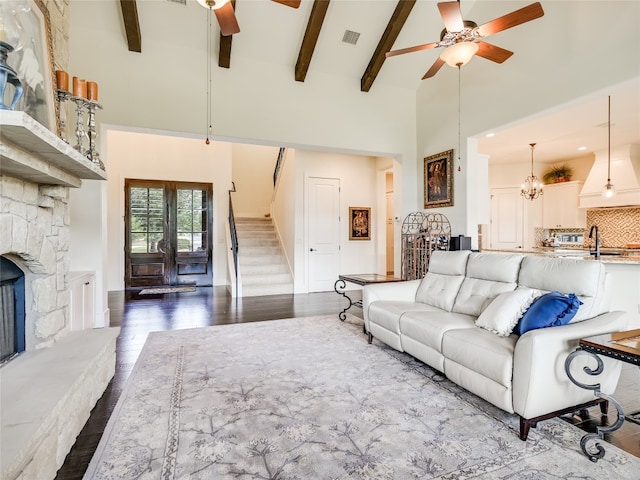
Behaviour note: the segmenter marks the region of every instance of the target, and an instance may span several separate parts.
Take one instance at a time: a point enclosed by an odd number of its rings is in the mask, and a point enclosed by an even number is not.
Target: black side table
[[[347,282],[362,286],[370,284],[397,282],[401,281],[403,279],[391,276],[376,274],[350,274],[348,275],[339,275],[339,279],[334,283],[334,289],[338,294],[343,296],[349,301],[349,305],[339,313],[339,319],[343,322],[346,318],[346,312],[353,306],[362,308],[362,300],[353,301],[345,292]],[[366,327],[363,326],[364,333],[366,333]]]
[[[595,446],[596,452],[587,450],[587,442],[597,439],[604,439],[604,434],[612,432],[620,428],[624,422],[625,416],[622,407],[615,399],[601,392],[599,383],[591,385],[581,383],[574,378],[570,370],[570,365],[574,358],[580,355],[587,355],[595,359],[597,363],[596,370],[585,366],[583,370],[589,375],[595,376],[603,372],[604,366],[601,356],[607,357],[635,365],[640,367],[640,329],[601,335],[580,339],[578,348],[568,356],[565,362],[565,370],[570,380],[576,385],[584,389],[593,390],[596,397],[605,399],[615,406],[617,413],[617,420],[613,425],[606,427],[596,427],[598,433],[591,433],[582,437],[580,444],[582,450],[591,461],[595,462],[604,457],[605,450],[597,440]]]

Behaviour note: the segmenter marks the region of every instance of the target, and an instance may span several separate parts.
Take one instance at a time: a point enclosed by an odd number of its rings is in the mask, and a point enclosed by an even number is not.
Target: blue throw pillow
[[[534,301],[524,314],[515,328],[515,332],[522,335],[528,331],[545,327],[565,325],[575,316],[582,302],[573,293],[565,295],[560,292],[554,291],[543,295]]]

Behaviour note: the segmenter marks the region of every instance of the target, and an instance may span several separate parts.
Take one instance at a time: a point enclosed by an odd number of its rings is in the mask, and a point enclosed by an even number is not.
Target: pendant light
[[[608,163],[607,178],[607,182],[603,188],[602,193],[603,198],[611,198],[615,195],[615,191],[614,186],[611,182],[611,106],[610,95],[608,98]]]
[[[521,186],[521,195],[527,199],[532,200],[537,198],[543,194],[543,184],[539,180],[534,174],[533,169],[533,154],[536,143],[531,143],[531,174],[526,178],[524,183]]]

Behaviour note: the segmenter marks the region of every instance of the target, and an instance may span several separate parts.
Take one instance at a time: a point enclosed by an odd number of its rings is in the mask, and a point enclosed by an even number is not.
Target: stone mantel
[[[106,172],[94,163],[24,112],[18,111],[0,110],[0,174],[7,175],[34,183],[41,184],[63,185],[69,187],[79,187],[82,179],[106,180]]]

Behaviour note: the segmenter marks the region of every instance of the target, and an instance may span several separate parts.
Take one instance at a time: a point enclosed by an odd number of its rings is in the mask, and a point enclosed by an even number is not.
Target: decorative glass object
[[[20,99],[23,92],[23,86],[16,72],[7,62],[9,53],[19,51],[22,47],[21,33],[22,27],[18,17],[18,8],[14,3],[8,2],[0,2],[0,109],[13,110]],[[7,105],[5,102],[5,96],[7,84],[13,85],[14,89],[13,96]]]

